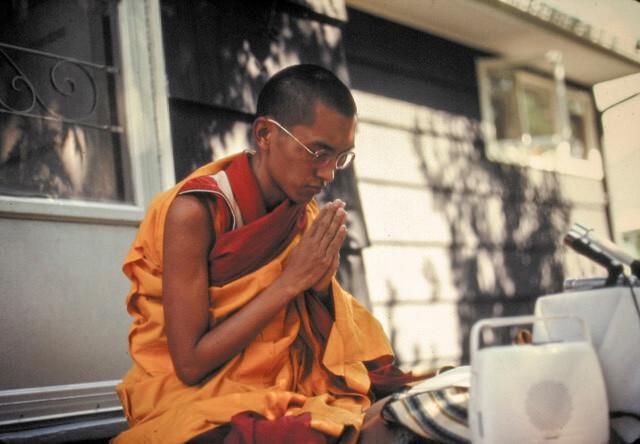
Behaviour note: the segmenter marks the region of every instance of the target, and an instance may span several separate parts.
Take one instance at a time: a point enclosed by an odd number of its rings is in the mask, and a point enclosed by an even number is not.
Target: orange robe
[[[372,404],[369,395],[371,380],[363,362],[390,358],[392,350],[378,321],[352,296],[341,288],[334,278],[332,285],[334,319],[326,341],[318,335],[304,297],[300,296],[287,305],[244,350],[197,386],[187,386],[178,379],[171,360],[164,328],[162,297],[163,232],[168,208],[184,183],[191,178],[213,174],[227,167],[236,156],[232,156],[204,166],[173,188],[157,196],[152,202],[123,265],[123,270],[133,283],[127,298],[127,309],[134,319],[129,331],[129,348],[134,364],[117,388],[130,428],[115,438],[114,442],[182,442],[227,422],[239,412],[251,411],[270,419],[288,415],[310,414],[312,428],[334,437],[340,436],[347,425],[359,430],[366,409]],[[288,256],[299,241],[299,233],[274,259],[256,269],[227,283],[209,287],[210,309],[213,319],[221,320],[231,315],[272,283],[281,273]],[[314,201],[306,206],[306,225],[307,229],[319,211]],[[301,404],[294,399],[294,394],[303,394],[307,399]]]

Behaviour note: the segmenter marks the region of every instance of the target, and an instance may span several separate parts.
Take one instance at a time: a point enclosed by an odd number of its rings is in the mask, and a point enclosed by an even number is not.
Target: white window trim
[[[537,138],[533,140],[509,139],[497,140],[493,110],[491,104],[490,85],[488,70],[496,67],[513,68],[527,64],[528,61],[500,59],[482,59],[477,62],[477,71],[482,119],[482,127],[487,156],[491,161],[517,165],[599,180],[604,176],[603,164],[596,133],[596,123],[590,96],[585,92],[566,87],[564,83],[564,71],[560,55],[552,50],[546,57],[552,68],[554,81],[521,71],[516,73],[519,81],[538,87],[555,90],[555,107],[558,112],[556,123],[557,133],[550,137]],[[587,125],[588,151],[587,159],[579,159],[571,156],[571,131],[566,98],[582,101],[586,108],[585,119]],[[541,142],[555,146],[547,156],[535,156],[527,153],[527,149],[532,143]],[[518,88],[515,94],[523,94]]]
[[[115,224],[136,224],[143,218],[144,210],[155,194],[175,184],[175,180],[167,92],[159,0],[119,0],[117,7],[121,68],[124,97],[126,140],[130,157],[134,203],[104,203],[81,200],[0,196],[0,217],[33,219],[81,221]]]
[[[66,419],[81,416],[97,415],[122,411],[122,407],[116,393],[116,387],[120,380],[110,380],[94,382],[4,390],[0,390],[0,427],[44,421],[55,419]]]
[[[563,151],[559,160],[561,164],[560,172],[579,176],[582,175],[596,179],[602,179],[604,175],[603,161],[597,135],[596,126],[596,119],[591,95],[586,92],[570,88],[567,88],[567,98],[576,101],[581,102],[585,111],[584,118],[587,126],[586,131],[586,145],[587,155],[586,159],[579,159],[571,156],[570,151]],[[584,171],[588,171],[592,174],[585,174]]]

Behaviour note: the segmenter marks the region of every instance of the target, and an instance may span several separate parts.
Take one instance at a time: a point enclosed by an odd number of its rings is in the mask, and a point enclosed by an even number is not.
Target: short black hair
[[[318,100],[330,108],[347,117],[354,117],[357,111],[355,102],[349,89],[334,73],[320,66],[309,64],[300,64],[283,69],[271,77],[260,92],[258,99],[256,116],[271,116],[285,126],[293,126],[299,124],[312,122],[314,118],[314,105]]]

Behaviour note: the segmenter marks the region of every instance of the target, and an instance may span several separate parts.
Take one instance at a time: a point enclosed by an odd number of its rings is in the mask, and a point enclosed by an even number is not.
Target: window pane
[[[577,100],[569,98],[568,103],[569,116],[572,135],[571,146],[571,156],[582,159],[586,159],[588,142],[587,138],[586,111],[583,104]]]
[[[132,201],[127,152],[125,148],[118,99],[119,73],[117,69],[115,10],[115,1],[72,1],[58,0],[38,1],[18,0],[0,5],[0,195],[66,198],[96,201]]]
[[[548,136],[554,134],[554,119],[552,106],[551,102],[552,98],[552,91],[548,89],[526,87],[523,88],[524,94],[524,105],[526,114],[527,128],[524,130],[532,136]]]
[[[491,103],[494,115],[494,122],[496,130],[496,136],[498,140],[511,139],[520,139],[522,134],[518,117],[516,96],[515,93],[515,80],[512,72],[502,71],[490,72],[491,92]]]

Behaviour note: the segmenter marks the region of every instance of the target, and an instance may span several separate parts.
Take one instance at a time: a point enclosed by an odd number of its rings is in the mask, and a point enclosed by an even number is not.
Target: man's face
[[[315,105],[315,118],[312,123],[294,125],[288,128],[292,135],[312,151],[323,150],[330,151],[333,155],[330,162],[326,165],[321,165],[314,161],[314,156],[309,153],[292,137],[272,123],[273,136],[269,159],[269,170],[276,189],[291,200],[297,203],[303,203],[309,201],[327,185],[333,181],[336,167],[336,159],[340,154],[353,149],[354,145],[356,122],[356,117],[347,117],[318,101]]]

